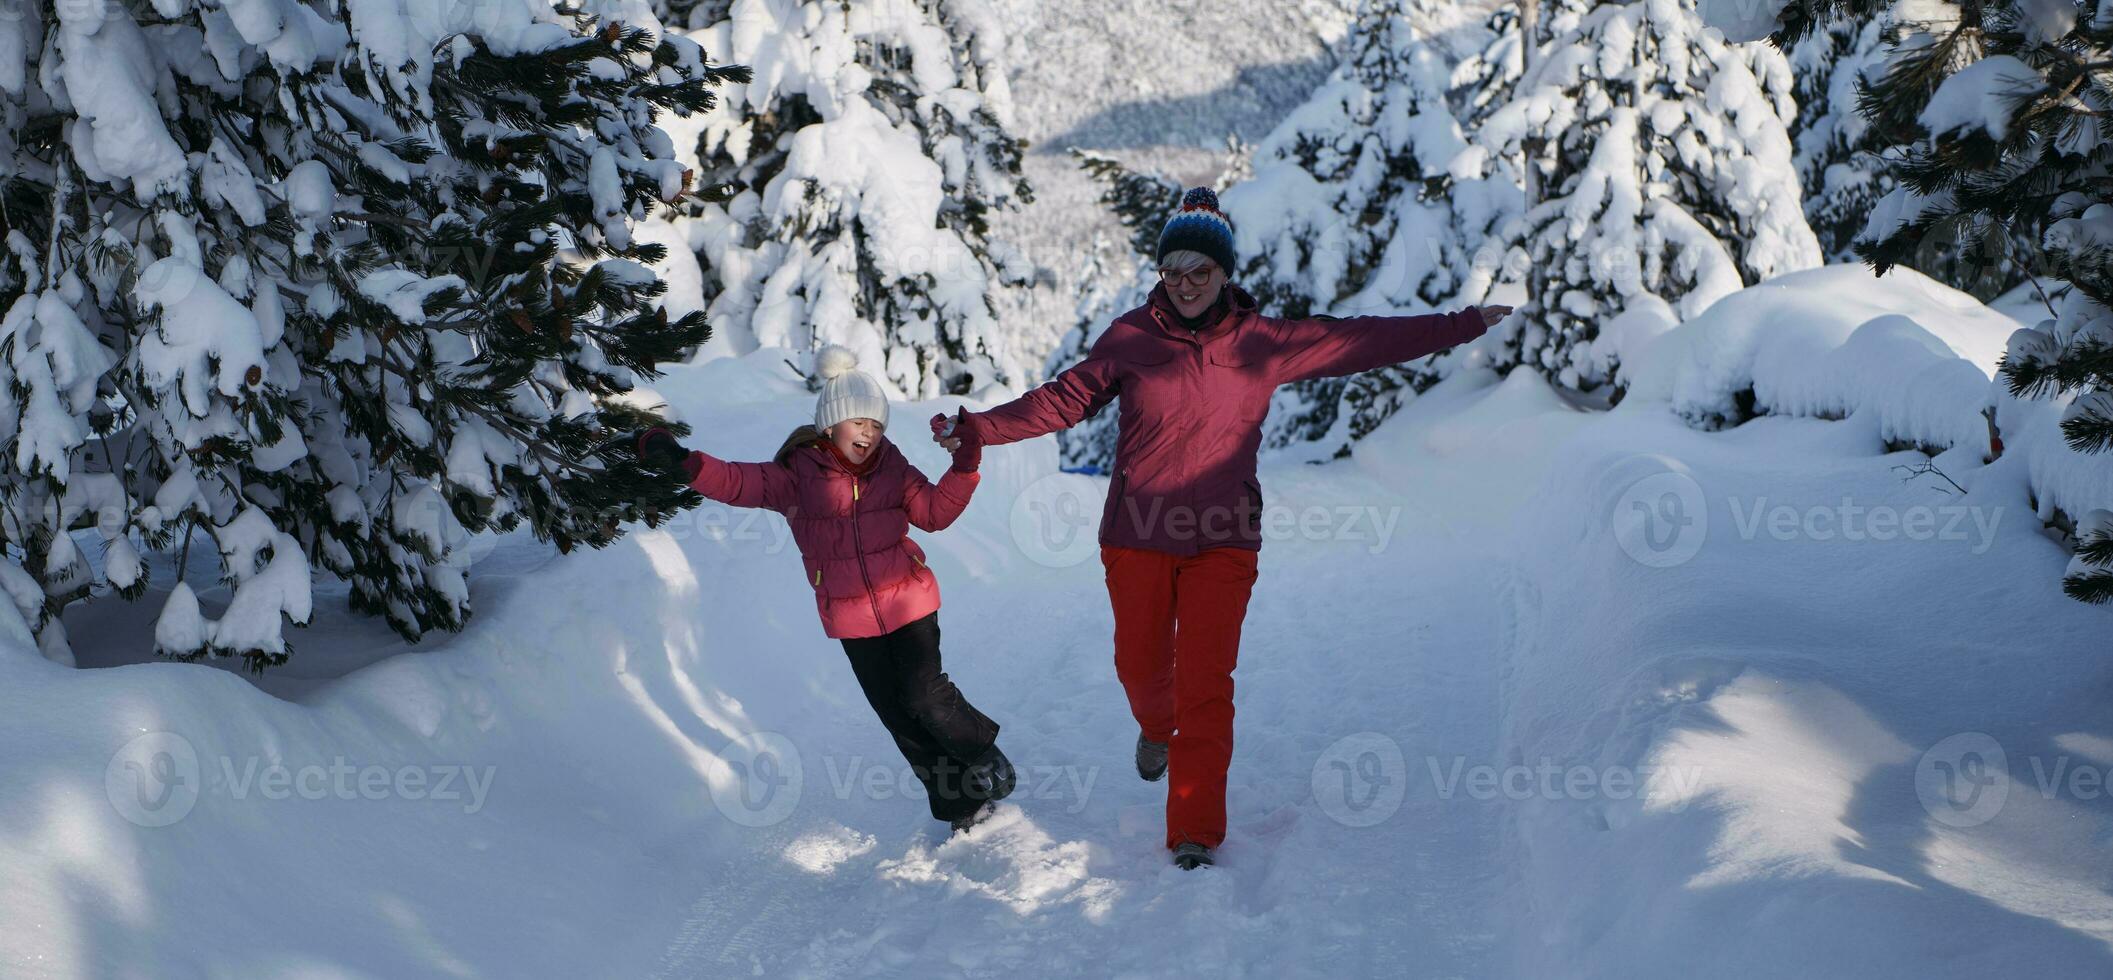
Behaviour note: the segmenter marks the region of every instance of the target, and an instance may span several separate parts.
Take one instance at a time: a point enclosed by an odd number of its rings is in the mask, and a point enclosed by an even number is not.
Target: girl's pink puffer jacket
[[[794,535],[827,637],[843,639],[879,636],[937,611],[941,600],[935,575],[926,567],[922,549],[905,534],[911,524],[928,532],[947,528],[965,508],[980,477],[949,468],[935,486],[891,443],[883,437],[860,475],[809,427],[801,427],[771,463],[734,463],[693,451],[688,463],[691,487],[704,496],[735,506],[767,508],[784,514]]]

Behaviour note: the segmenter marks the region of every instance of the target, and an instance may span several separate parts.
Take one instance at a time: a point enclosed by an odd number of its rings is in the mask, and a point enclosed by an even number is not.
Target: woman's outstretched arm
[[[1506,306],[1470,307],[1458,312],[1397,317],[1363,316],[1334,319],[1280,320],[1278,351],[1272,364],[1279,383],[1350,374],[1420,358],[1481,336],[1498,319],[1511,311]]]
[[[1092,351],[1085,359],[1016,399],[982,412],[966,413],[965,418],[974,428],[983,445],[1000,445],[1025,440],[1074,426],[1096,413],[1117,396],[1115,361]]]

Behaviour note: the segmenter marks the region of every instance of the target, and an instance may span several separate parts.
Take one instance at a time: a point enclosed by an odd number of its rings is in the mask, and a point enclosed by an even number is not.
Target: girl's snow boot
[[[951,832],[956,835],[964,833],[974,826],[981,823],[995,812],[996,806],[995,802],[986,802],[970,813],[950,821]]]
[[[993,744],[985,754],[969,767],[964,775],[964,793],[971,798],[994,803],[1009,796],[1015,787],[1016,773],[1008,758]]]

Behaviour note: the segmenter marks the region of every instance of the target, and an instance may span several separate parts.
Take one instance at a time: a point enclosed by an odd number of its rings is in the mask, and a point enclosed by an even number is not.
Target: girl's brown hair
[[[786,466],[793,452],[823,439],[822,435],[812,424],[799,426],[789,435],[774,456],[774,461],[782,466]]]

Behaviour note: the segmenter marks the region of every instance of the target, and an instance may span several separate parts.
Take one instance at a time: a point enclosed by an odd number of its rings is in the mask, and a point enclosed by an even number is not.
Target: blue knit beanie
[[[1199,186],[1186,190],[1179,208],[1164,225],[1158,244],[1155,261],[1163,261],[1167,253],[1184,250],[1194,251],[1212,258],[1229,275],[1233,272],[1235,261],[1232,230],[1229,220],[1220,210],[1217,196],[1211,188]]]

